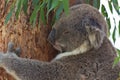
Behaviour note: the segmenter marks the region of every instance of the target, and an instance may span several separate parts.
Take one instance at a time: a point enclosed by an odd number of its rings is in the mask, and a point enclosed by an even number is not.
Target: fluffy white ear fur
[[[94,26],[89,27],[91,26],[86,26],[86,30],[87,30],[89,37],[88,35],[90,43],[95,49],[98,49],[101,45],[103,42],[104,36],[105,38],[105,33],[99,29],[94,27]]]

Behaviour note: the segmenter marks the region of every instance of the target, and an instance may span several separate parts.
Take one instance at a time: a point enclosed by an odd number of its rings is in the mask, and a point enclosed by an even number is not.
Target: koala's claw
[[[17,49],[16,47],[15,53],[18,57],[19,55],[20,57],[21,49],[19,46]]]
[[[7,52],[13,52],[14,50],[14,43],[13,42],[9,42],[8,45]]]
[[[3,57],[3,54],[4,53],[0,52],[0,61]]]

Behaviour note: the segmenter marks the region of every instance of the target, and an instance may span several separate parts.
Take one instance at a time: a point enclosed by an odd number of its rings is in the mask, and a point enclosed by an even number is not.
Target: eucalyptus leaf
[[[120,57],[120,50],[118,49],[117,48],[118,57]]]
[[[116,26],[115,26],[113,31],[112,38],[115,44],[116,39],[115,34],[116,36]]]
[[[47,13],[47,17],[48,19],[49,12],[55,8],[57,7],[59,1],[57,0],[52,0],[51,6]]]
[[[86,0],[86,3],[89,4],[90,2],[90,0]]]
[[[93,0],[93,6],[97,8],[98,10],[100,6],[100,0]]]
[[[19,15],[19,14],[21,10],[24,0],[17,0],[16,5],[16,13],[15,13],[17,20]]]
[[[36,5],[34,11],[33,11],[31,16],[30,17],[30,23],[32,23],[36,21],[37,14],[40,9],[40,6],[38,5]]]
[[[106,17],[108,17],[108,14],[104,5],[103,4],[101,9],[103,10],[101,10],[103,15]]]
[[[113,1],[113,5],[118,14],[120,15],[120,11],[118,3],[118,0],[111,0]]]
[[[32,0],[32,4],[34,7],[39,4],[40,0]]]
[[[8,5],[8,2],[11,0],[5,0]]]
[[[23,5],[23,10],[25,14],[27,14],[28,2],[28,0],[24,0]]]
[[[113,10],[111,1],[108,1],[110,11],[113,13]]]
[[[37,17],[37,16],[36,14],[33,20],[33,26],[35,26]]]
[[[120,34],[120,20],[119,22],[118,28],[119,30],[119,36]]]
[[[64,11],[67,15],[69,12],[69,0],[64,0],[62,1],[63,3]]]
[[[9,13],[7,15],[5,19],[5,23],[6,25],[12,16],[13,10],[14,10],[13,6],[12,6]]]
[[[40,17],[44,24],[46,24],[45,14],[44,7],[41,7],[40,12]]]
[[[106,19],[108,26],[108,30],[109,28],[108,32],[108,36],[110,36],[110,31],[111,27],[110,18],[108,18]]]
[[[56,11],[56,15],[55,13],[56,19],[57,21],[60,17],[60,15],[63,10],[63,5],[61,3],[59,7]]]
[[[51,8],[52,0],[48,0],[47,3],[47,11]]]
[[[113,68],[114,68],[116,64],[120,61],[120,57],[116,57],[113,64]]]

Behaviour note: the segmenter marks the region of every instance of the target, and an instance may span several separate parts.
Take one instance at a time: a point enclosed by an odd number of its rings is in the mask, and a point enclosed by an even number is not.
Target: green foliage
[[[62,3],[63,3],[64,11],[67,15],[69,12],[69,3],[68,5],[69,1],[70,0],[63,0]]]
[[[117,65],[120,60],[120,50],[118,49],[117,48],[118,57],[115,58],[113,65],[113,68],[116,64]]]
[[[93,0],[93,6],[97,8],[98,10],[100,6],[100,0]]]
[[[101,10],[103,15],[107,18],[108,16],[108,14],[104,5],[103,4]]]
[[[41,19],[45,25],[46,23],[45,14],[44,7],[41,7],[40,12],[41,12],[40,15]],[[43,4],[43,6],[44,6],[44,5]]]
[[[116,57],[113,63],[113,67],[115,67],[115,65],[117,65],[120,60],[120,57]]]
[[[120,15],[120,8],[118,4],[118,0],[108,0],[108,6],[111,13],[111,14],[113,14],[113,7],[115,9],[118,15]],[[116,40],[116,36],[117,34],[116,33],[118,33],[117,31],[117,28],[118,28],[119,31],[119,35],[120,35],[120,21],[119,21],[119,25],[116,24],[116,18],[113,16],[113,19],[112,20],[113,20],[115,25],[113,26],[114,28],[113,28],[113,32],[109,34],[111,35],[114,43],[115,43]],[[111,28],[111,24],[110,24],[111,22],[110,22],[110,18],[109,17],[110,15],[108,16],[108,13],[104,5],[102,5],[101,10],[102,13],[105,16],[105,18],[106,19],[109,27],[109,32]],[[120,61],[120,50],[119,49],[117,49],[118,56],[115,59],[113,64],[113,68]],[[117,27],[117,26],[119,26]]]
[[[53,10],[56,7],[57,7],[59,2],[58,0],[53,0],[53,1],[52,0],[49,0],[48,8],[47,9],[48,9],[47,16],[51,10]],[[51,1],[51,2],[50,2]],[[50,4],[51,3],[51,4]]]
[[[23,5],[23,10],[26,15],[27,13],[27,11],[28,5],[26,5],[28,2],[28,0],[24,0]],[[37,0],[33,0],[35,1]]]
[[[120,15],[120,8],[118,4],[118,0],[111,0],[113,3],[113,5],[118,14]]]
[[[113,1],[108,1],[109,7],[111,12],[113,13],[112,2]]]
[[[38,11],[39,11],[40,7],[38,5],[36,6],[35,7],[30,18],[30,23],[33,23],[35,25],[36,20]]]
[[[11,17],[14,9],[13,3],[10,10],[10,11],[7,15],[5,20],[5,24],[7,24]]]
[[[116,36],[116,26],[115,26],[113,31],[112,38],[115,44],[116,39],[115,34]]]
[[[61,12],[64,10],[67,15],[69,12],[69,0],[32,0],[32,4],[33,8],[32,14],[30,16],[30,23],[34,25],[36,24],[36,20],[39,19],[39,25],[41,21],[45,24],[47,23],[49,17],[49,13],[52,12],[54,12],[56,14],[55,17],[56,15],[55,19],[56,21],[59,17]],[[7,24],[11,17],[13,12],[15,12],[15,15],[18,20],[19,15],[22,9],[27,16],[28,1],[29,0],[15,0],[14,2],[13,0],[13,5],[10,6],[12,6],[10,10],[10,11],[6,17],[5,22],[5,24]],[[6,4],[10,3],[9,2],[9,0],[6,0]],[[39,15],[41,16],[38,16]]]
[[[25,0],[17,0],[16,3],[16,8],[17,8],[15,12],[16,17],[18,18],[19,15],[23,4]]]
[[[106,18],[108,25],[108,30],[109,28],[108,32],[109,32],[108,36],[112,35],[111,34],[110,31],[111,27],[110,18]]]
[[[120,34],[120,20],[119,22],[118,28],[119,30],[119,36]]]
[[[95,8],[99,9],[100,5],[100,0],[85,0],[87,4],[92,4]],[[94,3],[91,3],[92,2]]]
[[[90,0],[85,0],[88,5],[90,2]]]
[[[61,3],[60,5],[56,11],[55,16],[55,17],[57,21],[60,17],[60,15],[63,9],[63,5]]]

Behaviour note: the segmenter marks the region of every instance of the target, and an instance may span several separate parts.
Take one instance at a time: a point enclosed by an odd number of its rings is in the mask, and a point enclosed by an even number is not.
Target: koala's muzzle
[[[53,46],[55,42],[55,38],[56,30],[53,28],[50,33],[48,37],[48,40]]]

